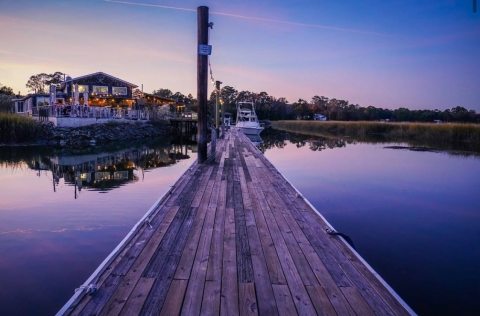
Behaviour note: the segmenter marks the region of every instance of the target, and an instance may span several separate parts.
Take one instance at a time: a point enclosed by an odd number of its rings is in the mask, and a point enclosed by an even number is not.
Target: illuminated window
[[[88,85],[78,85],[78,89],[79,93],[88,92],[89,92],[89,88]]]
[[[115,95],[127,95],[127,87],[112,87],[112,94]]]
[[[91,91],[95,94],[108,94],[108,86],[93,86],[93,91]]]

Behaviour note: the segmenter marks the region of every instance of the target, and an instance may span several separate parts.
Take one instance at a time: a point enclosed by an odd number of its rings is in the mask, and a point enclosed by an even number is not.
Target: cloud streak
[[[153,4],[137,2],[126,1],[108,0],[103,0],[106,2],[121,4],[137,6],[152,7],[175,10],[179,11],[196,12],[196,10],[194,9],[182,7]]]
[[[285,20],[281,20],[261,17],[242,15],[233,13],[217,11],[210,11],[210,14],[213,15],[233,18],[253,21],[273,23],[293,26],[313,28],[344,32],[355,33],[360,34],[371,35],[384,36],[384,34],[377,32],[358,29],[346,28],[323,24],[307,23]],[[183,7],[171,6],[157,4],[153,4],[140,2],[127,1],[115,0],[103,0],[106,2],[113,3],[136,6],[151,7],[173,10],[188,12],[196,12],[196,9],[187,8]]]

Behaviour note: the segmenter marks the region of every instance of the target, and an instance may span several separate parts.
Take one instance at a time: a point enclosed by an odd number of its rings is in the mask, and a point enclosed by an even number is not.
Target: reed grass
[[[425,146],[433,148],[444,149],[463,150],[480,152],[480,124],[448,123],[437,124],[435,123],[412,123],[404,122],[400,123],[386,122],[357,121],[353,122],[339,121],[329,121],[325,122],[317,121],[275,121],[271,123],[275,129],[304,134],[321,136],[326,137],[348,137],[360,141],[366,141],[405,142],[417,146]]]
[[[30,118],[10,113],[0,113],[0,143],[14,143],[31,142],[36,140],[42,137],[44,129],[43,129],[41,124],[37,122]]]

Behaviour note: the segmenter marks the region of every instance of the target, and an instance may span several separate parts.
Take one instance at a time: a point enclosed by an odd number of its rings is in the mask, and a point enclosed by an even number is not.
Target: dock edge
[[[147,218],[155,212],[158,208],[176,188],[175,184],[179,182],[184,177],[198,164],[196,159],[181,175],[169,189],[158,199],[154,203],[140,219],[120,242],[80,287],[76,289],[73,295],[62,307],[55,315],[60,316],[66,315],[67,311],[85,294],[89,286],[104,270],[123,249],[137,231],[144,223]]]
[[[342,236],[337,236],[341,238],[340,239],[358,259],[373,275],[385,288],[399,303],[406,311],[408,313],[413,316],[418,316],[413,310],[396,292],[367,262]],[[280,171],[272,164],[256,146],[254,146],[257,151],[261,153],[268,162],[274,167],[277,172],[296,192],[315,212],[325,223],[330,229],[335,230],[333,226],[316,208]]]

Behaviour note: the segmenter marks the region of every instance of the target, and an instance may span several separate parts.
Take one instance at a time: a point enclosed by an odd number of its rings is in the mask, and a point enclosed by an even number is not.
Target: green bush
[[[27,142],[34,141],[38,139],[42,136],[44,130],[41,124],[28,117],[21,116],[16,114],[6,113],[0,113],[0,143],[14,143]]]
[[[0,112],[12,112],[13,105],[12,100],[13,97],[8,95],[2,94],[0,94]]]

